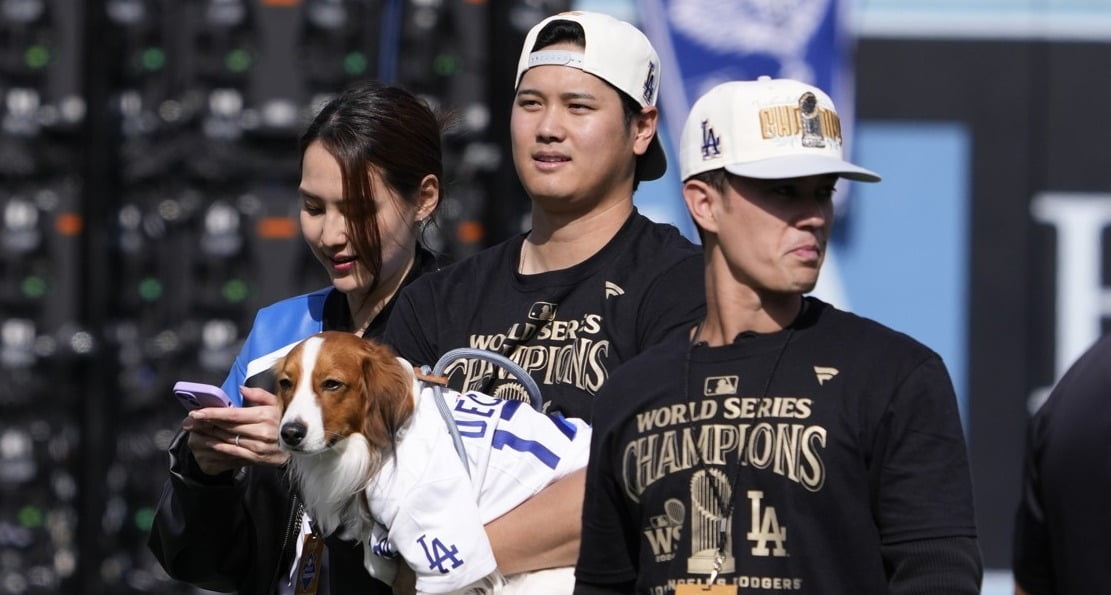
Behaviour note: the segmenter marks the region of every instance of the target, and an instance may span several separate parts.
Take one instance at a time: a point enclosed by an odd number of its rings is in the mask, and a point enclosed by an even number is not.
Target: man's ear
[[[428,174],[420,181],[416,217],[417,221],[422,221],[429,218],[434,212],[438,205],[440,197],[440,183],[438,177],[432,174]]]
[[[644,155],[647,151],[651,141],[658,132],[657,130],[659,118],[658,108],[654,106],[644,107],[643,109],[633,120],[634,152],[637,156]]]
[[[684,182],[682,190],[685,203],[690,214],[696,225],[706,232],[717,234],[718,228],[714,208],[715,202],[721,200],[720,193],[707,183],[698,179],[692,178]]]

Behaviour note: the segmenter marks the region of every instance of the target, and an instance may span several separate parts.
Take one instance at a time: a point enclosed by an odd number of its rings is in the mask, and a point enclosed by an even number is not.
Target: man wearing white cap
[[[632,25],[603,14],[570,11],[545,19],[528,32],[520,58],[510,125],[514,166],[532,203],[531,230],[438,272],[425,275],[400,294],[383,338],[403,357],[418,364],[434,363],[448,350],[474,346],[506,354],[530,373],[540,387],[546,412],[590,420],[597,392],[621,363],[702,318],[705,305],[701,250],[670,225],[655,223],[638,213],[632,201],[637,182],[661,177],[667,164],[656,134],[660,62],[648,39]],[[579,472],[555,485],[488,527],[499,568],[504,574],[575,563],[584,474]],[[446,369],[452,388],[480,391],[506,398],[521,398],[524,389],[516,381],[483,360],[465,360]]]
[[[875,183],[877,174],[843,160],[840,123],[832,102],[823,91],[796,81],[763,79],[718,85],[695,103],[682,133],[680,157],[684,199],[702,237],[705,251],[707,315],[685,334],[664,341],[619,369],[597,398],[613,406],[596,410],[584,508],[582,545],[576,571],[576,593],[686,593],[789,592],[832,594],[889,593],[978,593],[983,572],[974,520],[968,460],[952,384],[940,356],[908,336],[804,295],[815,287],[831,231],[834,187],[839,178]]]

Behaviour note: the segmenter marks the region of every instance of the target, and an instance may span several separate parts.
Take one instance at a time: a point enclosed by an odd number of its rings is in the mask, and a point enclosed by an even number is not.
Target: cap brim
[[[637,179],[643,181],[655,180],[663,177],[666,172],[667,166],[666,156],[659,139],[659,132],[653,138],[646,152],[639,160],[637,170]]]
[[[744,163],[727,165],[723,168],[734,175],[758,179],[785,179],[816,175],[834,174],[853,181],[870,182],[879,182],[882,178],[874,172],[833,157],[816,155],[792,155],[772,158]]]

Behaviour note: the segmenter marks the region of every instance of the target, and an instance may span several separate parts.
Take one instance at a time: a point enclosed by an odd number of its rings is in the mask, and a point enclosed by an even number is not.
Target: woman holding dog
[[[303,238],[332,281],[329,287],[275,303],[258,311],[250,333],[223,386],[225,393],[239,392],[249,407],[200,409],[190,413],[182,423],[183,431],[170,447],[171,466],[148,545],[170,576],[209,590],[236,590],[240,595],[390,593],[390,587],[371,578],[363,568],[363,547],[329,538],[326,550],[289,485],[284,468],[288,456],[277,447],[279,403],[272,393],[271,365],[299,340],[322,330],[347,330],[368,338],[381,334],[399,288],[436,267],[435,257],[420,244],[420,233],[439,203],[443,171],[441,143],[442,123],[421,99],[396,87],[367,83],[352,88],[327,103],[301,137],[300,221]]]

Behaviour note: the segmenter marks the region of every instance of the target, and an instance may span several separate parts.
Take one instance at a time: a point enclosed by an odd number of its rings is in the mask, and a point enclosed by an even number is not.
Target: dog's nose
[[[283,442],[290,446],[295,446],[299,445],[306,435],[307,429],[304,423],[297,421],[291,421],[282,425],[280,432]]]

